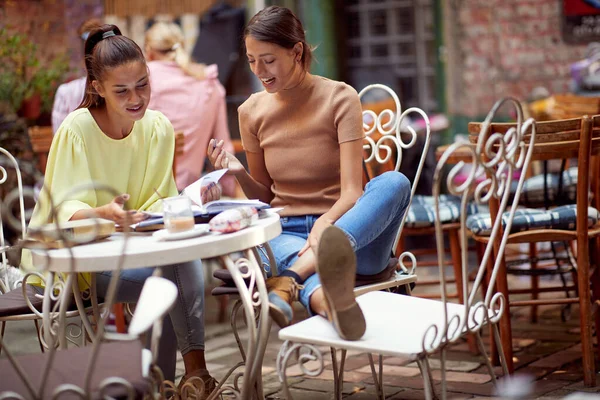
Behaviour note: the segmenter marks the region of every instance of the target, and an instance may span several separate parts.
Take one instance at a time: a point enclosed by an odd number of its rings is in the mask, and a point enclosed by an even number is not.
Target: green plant
[[[37,93],[42,98],[42,111],[51,111],[54,94],[56,89],[70,70],[67,54],[63,53],[46,63],[40,63],[37,44],[33,43],[23,34],[10,32],[5,28],[0,28],[0,103],[5,103],[15,112],[20,109],[23,101]]]

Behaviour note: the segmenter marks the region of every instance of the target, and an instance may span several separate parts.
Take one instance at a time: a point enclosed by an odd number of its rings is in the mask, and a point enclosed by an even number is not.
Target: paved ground
[[[518,376],[523,377],[517,387],[528,390],[527,398],[555,399],[578,393],[595,397],[600,388],[585,388],[582,381],[581,360],[579,341],[578,308],[572,307],[571,316],[566,322],[561,322],[560,307],[545,307],[541,309],[538,323],[529,323],[529,309],[516,309],[513,314],[514,358]],[[447,377],[450,398],[460,399],[498,396],[480,359],[469,352],[465,341],[452,346],[448,354]],[[207,294],[207,359],[211,373],[218,379],[222,378],[229,367],[241,360],[238,350],[228,324],[217,324],[216,300]],[[384,380],[386,397],[392,399],[424,399],[423,384],[419,370],[415,364],[399,358],[393,357],[384,359]],[[289,373],[294,399],[331,399],[333,393],[332,370],[328,349],[323,348],[326,364],[325,369],[320,376],[313,378],[302,377],[298,368],[290,368]],[[376,398],[368,360],[365,355],[349,353],[345,370],[344,397],[355,400]],[[263,378],[265,393],[270,400],[283,398],[275,369],[275,360],[281,344],[277,337],[277,329],[273,327],[263,365]],[[8,345],[19,353],[27,353],[39,351],[33,335],[33,323],[9,323],[6,335]],[[433,375],[438,391],[440,386],[440,373],[435,368],[437,364],[433,359]],[[178,376],[184,372],[181,361],[178,365]],[[297,318],[303,318],[303,311],[298,307]],[[425,292],[427,288],[417,288],[416,294]],[[436,269],[431,268],[430,272],[422,271],[420,275],[427,274]],[[486,332],[485,341],[490,340]],[[400,339],[403,332],[398,332]]]

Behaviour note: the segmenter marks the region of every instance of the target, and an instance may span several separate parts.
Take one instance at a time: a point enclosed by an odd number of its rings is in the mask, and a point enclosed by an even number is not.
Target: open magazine
[[[225,175],[228,169],[220,169],[205,175],[185,188],[180,195],[188,196],[192,202],[192,211],[197,222],[204,222],[211,217],[218,214],[223,211],[237,207],[248,206],[261,210],[270,207],[270,205],[255,199],[221,199],[202,204],[201,189],[208,186],[212,183],[218,183],[221,178]],[[163,224],[163,215],[161,211],[155,213],[151,213],[149,218],[139,223],[135,228],[137,230],[145,230],[160,229]]]

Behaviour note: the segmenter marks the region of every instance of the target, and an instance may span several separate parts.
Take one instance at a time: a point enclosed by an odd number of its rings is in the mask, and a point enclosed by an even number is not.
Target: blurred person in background
[[[145,34],[145,51],[148,62],[152,92],[149,108],[160,111],[170,120],[176,132],[183,132],[185,138],[183,155],[177,159],[176,178],[177,187],[180,191],[201,177],[203,170],[209,140],[214,139],[222,144],[226,151],[233,152],[233,148],[228,127],[225,97],[225,90],[218,80],[217,65],[205,65],[192,62],[183,47],[184,37],[180,27],[175,23],[157,22]],[[225,195],[233,196],[235,188],[235,180],[231,177],[224,177],[220,182]]]
[[[83,99],[86,85],[86,75],[68,82],[61,84],[57,89],[54,100],[52,112],[52,122],[53,132],[56,132],[61,124],[68,114],[76,109]],[[77,30],[78,35],[82,40],[82,46],[84,45],[91,31],[102,26],[102,21],[95,18],[84,21]]]

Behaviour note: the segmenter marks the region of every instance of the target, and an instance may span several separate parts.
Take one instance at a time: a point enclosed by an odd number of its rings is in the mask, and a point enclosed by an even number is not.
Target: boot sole
[[[322,234],[318,249],[317,262],[317,268],[326,300],[329,307],[329,317],[341,337],[346,340],[359,340],[364,334],[366,330],[366,323],[363,313],[355,299],[354,290],[356,275],[356,256],[345,233],[337,227],[333,226],[327,228]]]

